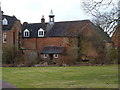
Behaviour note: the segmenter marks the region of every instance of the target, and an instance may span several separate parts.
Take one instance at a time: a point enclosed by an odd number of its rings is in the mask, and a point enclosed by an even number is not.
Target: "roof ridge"
[[[76,22],[87,21],[91,21],[88,19],[84,19],[86,20],[77,20],[65,21],[58,21],[53,23],[63,23],[72,22]],[[44,23],[39,22],[35,23],[30,23],[26,22],[29,24],[42,24]],[[46,22],[43,24],[49,24],[49,22]]]
[[[47,23],[30,23],[26,22],[29,24],[49,24]]]
[[[1,15],[3,16],[12,18],[16,18],[18,20],[14,14],[13,16],[7,15]]]
[[[54,23],[60,23],[71,22],[76,22],[87,21],[91,21],[88,19],[84,19],[86,20],[77,20],[65,21],[59,21]]]

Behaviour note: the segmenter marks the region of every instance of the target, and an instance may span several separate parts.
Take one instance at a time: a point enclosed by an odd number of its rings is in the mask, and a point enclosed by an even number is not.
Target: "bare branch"
[[[93,20],[95,24],[101,26],[105,31],[110,32],[111,32],[111,31],[115,26],[118,21],[119,21],[118,12],[120,13],[120,10],[119,10],[117,5],[114,3],[113,4],[113,0],[106,0],[108,1],[104,0],[97,1],[93,0],[86,0],[88,1],[83,1],[82,6],[83,6],[83,10],[89,15],[92,15],[94,18],[94,20]]]

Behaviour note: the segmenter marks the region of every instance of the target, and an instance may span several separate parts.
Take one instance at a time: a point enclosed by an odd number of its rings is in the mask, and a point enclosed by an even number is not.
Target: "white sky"
[[[55,21],[68,21],[77,20],[90,19],[90,16],[87,16],[82,9],[81,4],[81,2],[84,0],[0,0],[1,4],[1,7],[4,12],[4,14],[12,16],[13,15],[14,15],[22,22],[36,23],[41,21],[41,18],[43,14],[45,18],[46,23],[47,22],[49,21],[49,17],[48,16],[50,13],[51,9],[52,9],[55,16]]]
[[[86,15],[85,14],[81,7],[80,3],[82,2],[79,0],[0,0],[1,4],[1,7],[4,12],[5,15],[11,15],[9,16],[15,15],[21,22],[25,22],[26,21],[30,23],[36,23],[41,21],[41,18],[43,14],[45,18],[46,23],[47,22],[49,21],[49,17],[47,16],[50,14],[51,8],[53,11],[54,16],[55,14],[55,21],[66,21],[79,20],[88,19],[90,18]]]

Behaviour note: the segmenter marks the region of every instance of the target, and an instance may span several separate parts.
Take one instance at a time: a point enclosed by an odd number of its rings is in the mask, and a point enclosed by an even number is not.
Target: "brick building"
[[[2,31],[3,39],[2,37],[3,41],[3,47],[15,47],[17,50],[20,46],[20,39],[21,25],[20,21],[14,16],[2,15]]]
[[[2,52],[3,50],[2,55],[2,63],[5,64],[9,64],[14,63],[16,55],[18,54],[16,53],[20,51],[20,43],[21,39],[20,41],[21,26],[22,26],[20,22],[15,16],[11,16],[5,15],[2,13]]]
[[[120,39],[119,41],[120,35],[120,25],[118,25],[117,24],[116,29],[111,38],[112,42],[114,43],[114,47],[117,49],[119,49],[120,47]]]
[[[23,25],[22,30],[22,44],[21,48],[23,52],[24,57],[28,60],[29,59],[37,59],[39,63],[40,62],[42,61],[54,63],[61,65],[62,64],[72,64],[77,62],[75,61],[84,60],[89,60],[93,62],[95,61],[99,61],[99,63],[104,63],[104,59],[106,50],[106,44],[110,44],[111,42],[111,41],[108,35],[99,27],[95,26],[92,22],[88,20],[72,21],[54,22],[54,20],[55,14],[54,16],[52,12],[51,13],[49,16],[49,21],[50,22],[46,23],[44,17],[42,17],[41,22],[42,23],[29,23],[25,22]]]

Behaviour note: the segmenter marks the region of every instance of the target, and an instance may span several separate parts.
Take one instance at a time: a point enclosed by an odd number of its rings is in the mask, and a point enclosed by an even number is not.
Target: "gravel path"
[[[13,85],[10,85],[12,84],[5,82],[7,81],[1,80],[0,79],[0,90],[1,90],[1,88],[17,88]]]

